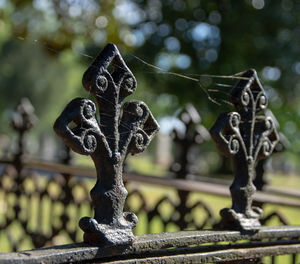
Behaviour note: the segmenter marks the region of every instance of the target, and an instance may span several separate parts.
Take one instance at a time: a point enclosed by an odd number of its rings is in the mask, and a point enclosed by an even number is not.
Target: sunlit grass
[[[300,175],[296,174],[290,174],[276,173],[270,174],[272,173],[267,173],[266,176],[268,180],[269,178],[270,184],[270,185],[276,187],[280,187],[296,189],[300,190]]]
[[[150,156],[144,155],[137,155],[133,156],[130,156],[128,157],[126,162],[128,163],[129,167],[133,169],[134,171],[149,175],[158,176],[162,176],[166,174],[167,172],[167,168],[155,163],[152,161]]]

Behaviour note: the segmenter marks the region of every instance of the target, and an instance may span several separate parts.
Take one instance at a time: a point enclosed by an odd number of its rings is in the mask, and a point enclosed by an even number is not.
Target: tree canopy
[[[269,105],[281,125],[281,130],[293,141],[292,148],[294,153],[299,153],[300,147],[299,117],[300,63],[300,2],[296,0],[246,0],[242,1],[224,0],[217,1],[203,0],[120,0],[116,1],[76,0],[1,0],[0,5],[0,52],[1,70],[0,74],[1,92],[1,112],[12,104],[11,93],[15,97],[27,93],[31,96],[35,105],[44,104],[46,97],[50,104],[47,112],[51,112],[51,97],[55,101],[62,93],[74,93],[80,89],[80,70],[87,66],[92,59],[107,42],[113,42],[118,45],[127,62],[139,81],[139,89],[136,94],[154,105],[154,114],[163,116],[172,113],[179,107],[188,102],[194,103],[202,116],[204,124],[211,125],[217,114],[227,108],[226,100],[228,93],[235,80],[227,77],[250,68],[255,68],[270,98]],[[178,76],[169,72],[185,75]],[[61,101],[68,96],[61,96]]]

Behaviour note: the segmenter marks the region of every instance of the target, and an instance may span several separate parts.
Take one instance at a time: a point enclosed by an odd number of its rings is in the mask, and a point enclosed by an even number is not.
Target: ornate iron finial
[[[21,98],[15,110],[12,115],[12,119],[11,123],[13,128],[17,131],[26,131],[32,128],[34,125],[37,119],[35,115],[35,111],[34,108],[28,98],[24,97],[22,98]]]
[[[210,139],[210,135],[208,131],[204,126],[200,124],[201,118],[198,112],[192,104],[187,104],[179,113],[178,117],[185,127],[185,130],[176,128],[172,131],[171,135],[175,144],[175,160],[170,169],[171,171],[175,173],[175,177],[178,179],[186,179],[188,174],[191,173],[191,161],[190,154],[192,147],[202,143]],[[177,190],[179,198],[179,203],[175,205],[175,209],[179,212],[179,217],[172,221],[179,226],[181,230],[186,228],[192,223],[193,226],[197,225],[193,218],[188,218],[186,217],[192,209],[199,205],[199,208],[201,205],[210,217],[211,215],[210,210],[201,202],[196,203],[191,206],[187,203],[189,196],[190,192],[183,190]],[[206,220],[203,222],[206,223]]]
[[[256,207],[252,207],[252,197],[256,189],[253,183],[255,176],[255,167],[258,160],[263,159],[271,154],[279,139],[272,117],[261,115],[256,115],[261,111],[266,109],[267,105],[267,99],[263,88],[259,81],[255,70],[247,70],[241,76],[241,80],[235,85],[230,94],[230,101],[234,106],[237,112],[227,112],[220,115],[213,126],[210,131],[212,137],[217,147],[222,154],[232,159],[235,173],[235,177],[230,189],[232,197],[232,209],[222,209],[220,213],[222,217],[221,226],[225,228],[231,228],[243,230],[257,230],[260,225],[259,219],[262,214],[262,210]]]
[[[175,157],[175,161],[170,170],[176,172],[176,178],[184,179],[189,172],[190,174],[190,167],[189,152],[191,148],[197,144],[200,144],[210,139],[210,135],[208,131],[204,126],[200,124],[201,118],[198,112],[192,104],[187,104],[181,111],[179,114],[179,118],[185,126],[185,130],[181,130],[176,128],[172,131],[171,135],[176,146],[176,153],[178,153],[177,157]]]
[[[31,103],[29,99],[25,97],[21,98],[15,110],[12,114],[11,122],[11,126],[17,131],[19,135],[18,142],[18,150],[15,159],[19,159],[23,157],[22,156],[25,150],[24,149],[24,133],[25,133],[33,127],[37,120],[37,118],[35,114],[35,110]]]
[[[84,74],[83,79],[83,87],[96,97],[100,117],[97,121],[95,104],[90,100],[79,98],[72,100],[66,107],[55,123],[54,128],[57,133],[71,149],[81,154],[90,155],[94,162],[97,172],[97,181],[90,193],[95,213],[94,218],[84,217],[80,220],[79,225],[84,232],[84,241],[88,243],[105,245],[114,244],[130,244],[133,240],[132,228],[137,224],[137,217],[132,213],[123,211],[124,203],[128,193],[123,184],[122,173],[123,163],[128,153],[134,154],[144,151],[158,130],[159,126],[145,103],[138,101],[129,101],[122,105],[122,101],[136,90],[136,79],[124,62],[116,46],[112,44],[108,44],[97,57]],[[74,128],[68,127],[71,122],[76,123]],[[112,74],[107,70],[110,65],[113,69]]]

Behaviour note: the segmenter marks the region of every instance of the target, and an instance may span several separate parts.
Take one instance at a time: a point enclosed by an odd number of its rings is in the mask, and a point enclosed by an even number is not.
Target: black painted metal
[[[227,112],[220,115],[210,131],[213,139],[217,147],[222,154],[232,159],[234,168],[235,177],[230,189],[232,197],[232,209],[225,208],[220,212],[222,219],[220,226],[230,228],[253,231],[259,229],[260,225],[259,219],[262,217],[262,209],[258,207],[252,207],[252,197],[256,189],[253,183],[255,176],[255,167],[258,161],[270,155],[279,140],[279,136],[276,130],[273,119],[268,116],[262,115],[258,115],[261,111],[265,110],[267,106],[267,99],[262,86],[259,81],[255,70],[249,70],[241,74],[241,80],[235,85],[230,94],[230,102],[234,105],[236,112]]]
[[[95,212],[94,218],[85,217],[80,220],[79,225],[84,232],[84,241],[93,244],[125,244],[132,243],[134,237],[131,229],[137,224],[137,217],[132,213],[123,211],[127,192],[123,184],[122,173],[124,160],[129,153],[134,154],[144,151],[158,130],[159,126],[145,103],[138,101],[128,101],[122,107],[122,101],[135,91],[137,84],[134,76],[124,62],[116,46],[109,43],[102,51],[84,74],[83,79],[83,86],[90,93],[96,97],[100,118],[99,123],[96,116],[96,106],[91,100],[76,98],[70,102],[54,124],[55,131],[71,149],[81,154],[90,155],[94,162],[97,172],[97,183],[90,192]],[[69,127],[71,122],[76,123],[74,128]],[[108,66],[113,67],[113,72],[109,72]]]

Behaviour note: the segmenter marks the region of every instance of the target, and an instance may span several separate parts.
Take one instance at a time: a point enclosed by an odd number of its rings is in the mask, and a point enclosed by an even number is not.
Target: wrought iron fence
[[[0,245],[7,244],[7,250],[15,251],[27,247],[38,248],[51,245],[82,241],[83,231],[85,242],[98,247],[88,247],[83,243],[15,254],[0,255],[5,264],[20,261],[31,263],[35,261],[54,263],[68,262],[109,261],[113,263],[168,263],[189,261],[193,263],[221,262],[234,263],[260,263],[266,255],[272,257],[272,263],[276,262],[275,255],[291,254],[291,262],[296,263],[300,247],[300,226],[261,227],[274,217],[283,225],[289,224],[287,218],[278,211],[263,215],[262,207],[269,203],[300,209],[300,194],[261,185],[262,178],[255,180],[255,170],[262,168],[260,161],[271,154],[282,138],[278,132],[272,114],[258,114],[267,107],[267,98],[254,70],[245,71],[231,93],[230,99],[236,112],[222,113],[210,131],[212,137],[221,153],[234,161],[235,179],[229,190],[226,185],[206,179],[199,181],[187,180],[186,176],[190,174],[187,157],[190,145],[210,139],[205,128],[197,123],[201,120],[194,108],[188,105],[180,115],[186,126],[186,133],[180,135],[178,131],[173,132],[175,142],[182,147],[176,165],[166,177],[145,176],[130,171],[124,175],[128,193],[123,185],[122,170],[124,159],[128,153],[137,153],[143,151],[156,133],[158,126],[148,107],[143,102],[131,101],[125,104],[120,112],[122,100],[136,89],[136,80],[124,62],[115,46],[108,45],[84,75],[84,86],[95,96],[102,107],[100,113],[100,126],[95,116],[95,104],[88,100],[79,98],[72,100],[55,123],[55,130],[74,151],[92,156],[98,172],[70,165],[31,161],[24,158],[24,135],[32,126],[35,119],[31,105],[24,98],[14,116],[12,124],[19,134],[19,150],[12,160],[1,160],[0,187],[0,200],[2,204],[0,214]],[[221,210],[221,219],[214,213],[213,206],[202,199],[191,199],[194,192],[207,193],[222,197],[232,196],[232,207]],[[171,198],[164,194],[155,200],[140,187],[143,183],[172,189],[174,194]],[[143,224],[143,233],[189,230],[212,229],[201,231],[191,231],[134,237],[131,231],[137,221],[137,216]],[[256,192],[253,182],[260,183],[264,192]],[[110,62],[115,69],[112,74],[106,70]],[[68,125],[72,121],[78,126],[70,129]],[[89,191],[96,182],[95,186],[89,199]],[[63,163],[68,163],[70,157],[66,156]],[[126,196],[125,212],[123,207]],[[81,230],[77,227],[78,220]]]
[[[78,242],[82,240],[82,233],[77,227],[77,222],[82,215],[93,215],[89,197],[89,191],[95,180],[94,170],[67,165],[42,162],[24,162],[22,174],[23,180],[17,180],[13,163],[2,160],[2,173],[0,179],[1,209],[0,216],[0,226],[2,241],[2,251],[13,251],[32,247],[37,248],[47,245],[52,245],[64,242]],[[127,203],[125,207],[136,214],[141,220],[142,229],[138,229],[138,234],[145,233],[187,230],[198,230],[204,228],[211,228],[219,219],[214,206],[202,200],[199,194],[195,200],[192,196],[201,193],[206,193],[221,197],[226,197],[229,205],[229,194],[228,187],[219,184],[197,181],[142,175],[132,172],[125,175],[128,191]],[[254,200],[261,203],[263,201],[268,204],[275,204],[299,210],[300,202],[295,199],[289,199],[283,196],[280,200],[274,194],[257,193]],[[273,211],[263,217],[263,224],[275,217],[278,223],[288,224],[288,217],[278,211]],[[162,191],[153,200],[149,200],[155,187],[159,188],[168,188],[169,194]],[[152,186],[151,190],[145,193],[145,186]],[[187,193],[190,197],[183,197],[180,193]]]

